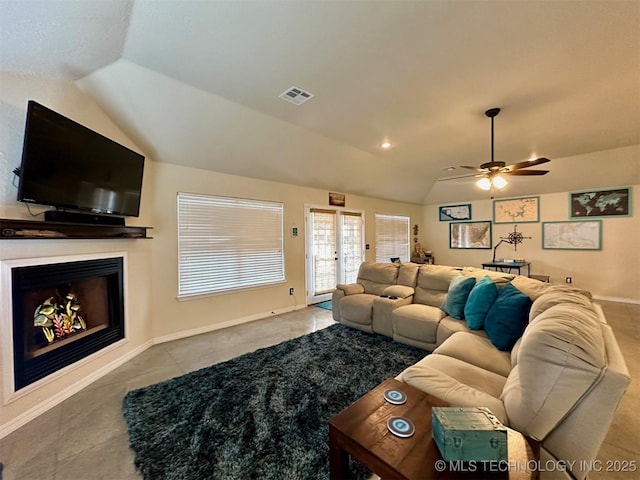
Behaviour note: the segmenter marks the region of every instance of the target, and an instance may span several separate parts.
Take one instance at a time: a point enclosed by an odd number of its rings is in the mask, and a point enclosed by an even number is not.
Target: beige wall
[[[632,217],[602,217],[602,251],[550,250],[542,248],[542,222],[569,220],[569,192],[540,195],[540,222],[518,224],[517,231],[528,237],[514,251],[514,246],[504,243],[499,246],[496,252],[496,258],[524,258],[531,263],[531,273],[550,275],[552,283],[564,283],[567,276],[572,276],[573,286],[591,291],[595,297],[640,303],[640,250],[637,245],[640,234],[640,186],[634,185],[632,197]],[[438,222],[438,205],[425,206],[423,222],[427,227],[423,235],[425,239],[425,248],[432,250],[437,264],[475,266],[480,267],[482,263],[492,260],[493,250],[465,250],[449,248],[449,222]],[[488,200],[458,203],[472,203],[472,220],[493,220],[493,200]],[[514,224],[493,224],[492,228],[493,246],[513,231]]]
[[[304,204],[328,206],[328,191],[242,177],[156,162],[155,167],[155,216],[153,248],[153,278],[154,304],[153,337],[164,339],[179,336],[182,332],[208,328],[216,324],[260,316],[305,305],[305,231]],[[285,208],[285,231],[296,225],[301,233],[295,238],[285,233],[285,252],[286,284],[210,296],[184,301],[177,301],[177,233],[176,197],[178,192],[208,194],[284,202]],[[366,260],[375,260],[374,241],[374,213],[408,215],[412,224],[419,223],[422,213],[422,206],[387,201],[355,196],[346,193],[346,208],[365,210],[365,243],[370,243],[373,249],[366,251]],[[293,286],[297,294],[293,297],[287,292]]]

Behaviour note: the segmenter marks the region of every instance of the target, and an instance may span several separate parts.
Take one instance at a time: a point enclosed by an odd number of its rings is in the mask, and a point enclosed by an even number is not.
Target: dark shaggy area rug
[[[331,418],[384,380],[397,374],[426,355],[426,351],[396,343],[386,337],[364,333],[336,323],[325,329],[151,386],[130,392],[124,398],[124,415],[129,427],[130,444],[135,453],[135,464],[146,479],[258,479],[265,480],[298,479],[328,479],[328,423]],[[360,467],[357,477],[366,478],[366,471]]]

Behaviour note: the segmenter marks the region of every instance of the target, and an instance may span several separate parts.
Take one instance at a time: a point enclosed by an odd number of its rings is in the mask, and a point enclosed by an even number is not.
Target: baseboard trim
[[[177,332],[171,334],[155,337],[152,340],[154,345],[181,339],[226,328],[252,322],[262,319],[279,315],[293,311],[302,309],[307,307],[307,305],[296,305],[294,306],[284,308],[269,312],[264,312],[223,322],[208,325],[189,330]]]
[[[62,402],[104,376],[138,355],[153,345],[152,340],[150,340],[120,357],[112,362],[97,369],[89,375],[85,377],[59,392],[44,401],[37,406],[19,415],[15,418],[0,426],[0,440]]]
[[[595,295],[594,293],[593,298],[596,300],[601,300],[615,302],[619,303],[640,304],[640,299],[635,299],[616,297],[605,296]]]

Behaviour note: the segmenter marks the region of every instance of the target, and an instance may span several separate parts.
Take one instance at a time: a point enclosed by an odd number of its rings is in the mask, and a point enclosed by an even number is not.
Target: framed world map
[[[494,200],[493,207],[493,220],[495,224],[516,223],[528,223],[539,222],[539,196],[528,197]]]
[[[627,216],[631,216],[631,189],[628,187],[610,189],[573,192],[570,193],[570,217],[574,218],[581,217]]]

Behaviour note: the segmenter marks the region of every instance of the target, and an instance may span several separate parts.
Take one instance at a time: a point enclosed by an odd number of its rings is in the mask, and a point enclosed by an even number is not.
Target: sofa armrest
[[[366,292],[363,285],[357,283],[353,284],[338,284],[335,289],[341,290],[346,295],[362,294]]]
[[[381,296],[403,299],[413,296],[415,292],[414,288],[408,286],[400,285],[393,285],[384,289]]]

